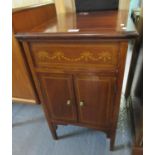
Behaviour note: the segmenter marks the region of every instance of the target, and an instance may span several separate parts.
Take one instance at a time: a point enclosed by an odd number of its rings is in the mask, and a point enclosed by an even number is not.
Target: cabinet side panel
[[[119,56],[120,60],[118,68],[118,72],[117,85],[117,93],[115,97],[115,107],[113,113],[113,127],[116,129],[118,117],[120,105],[121,100],[119,99],[121,99],[122,89],[124,74],[125,65],[126,59],[126,55],[128,46],[128,42],[127,41],[125,42],[121,42],[120,45],[120,54]]]

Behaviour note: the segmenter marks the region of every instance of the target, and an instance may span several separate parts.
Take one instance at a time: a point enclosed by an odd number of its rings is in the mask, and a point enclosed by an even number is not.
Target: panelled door
[[[44,73],[40,73],[39,75],[41,88],[45,104],[47,104],[48,108],[49,110],[50,108],[50,113],[53,120],[70,121],[76,122],[77,118],[77,114],[76,111],[73,87],[72,75],[64,74],[60,74]]]
[[[78,107],[79,117],[79,122],[89,124],[93,126],[99,126],[101,127],[106,126],[106,125],[110,118],[111,112],[114,96],[115,78],[113,77],[107,77],[99,75],[89,75],[83,74],[85,75],[76,75],[74,81]]]
[[[114,95],[115,83],[116,79],[113,77],[102,76],[104,75],[84,74],[72,75],[64,74],[41,73],[39,75],[44,101],[50,111],[51,116],[53,120],[63,121],[67,121],[80,122],[78,123],[93,125],[91,126],[105,127],[109,121],[111,114],[113,105]]]

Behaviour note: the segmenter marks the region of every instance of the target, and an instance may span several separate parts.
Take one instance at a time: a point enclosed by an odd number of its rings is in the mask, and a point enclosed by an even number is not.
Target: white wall
[[[129,9],[130,1],[131,0],[119,0],[119,9],[122,10],[128,10]]]
[[[22,7],[32,5],[43,3],[50,2],[54,2],[54,0],[12,0],[12,8]]]

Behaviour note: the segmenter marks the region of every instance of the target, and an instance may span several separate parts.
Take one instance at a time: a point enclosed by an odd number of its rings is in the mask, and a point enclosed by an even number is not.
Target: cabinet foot
[[[54,125],[56,131],[58,128],[58,126],[56,125]]]
[[[54,140],[57,140],[58,138],[56,131],[57,126],[53,124],[50,124],[50,129],[52,136]]]
[[[114,149],[114,140],[111,139],[110,142],[110,151],[113,151]]]
[[[114,150],[115,140],[115,132],[113,133],[111,133],[110,138],[110,150],[113,151]]]
[[[107,138],[111,139],[110,138],[110,134],[111,133],[107,132]]]

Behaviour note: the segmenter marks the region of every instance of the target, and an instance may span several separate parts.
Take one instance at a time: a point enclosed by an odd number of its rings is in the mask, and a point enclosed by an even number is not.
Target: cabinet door
[[[41,73],[43,74],[39,75],[40,79],[44,102],[48,108],[50,113],[53,120],[70,121],[76,121],[77,117],[76,112],[75,103],[73,89],[73,84],[72,77],[71,75],[61,74],[51,74]]]
[[[110,117],[112,110],[112,106],[114,98],[114,94],[115,78],[113,77],[108,77],[93,75],[79,75],[75,77],[75,85],[78,104],[79,118],[79,122],[81,123],[85,123],[90,125],[95,126],[105,127],[110,121]]]

